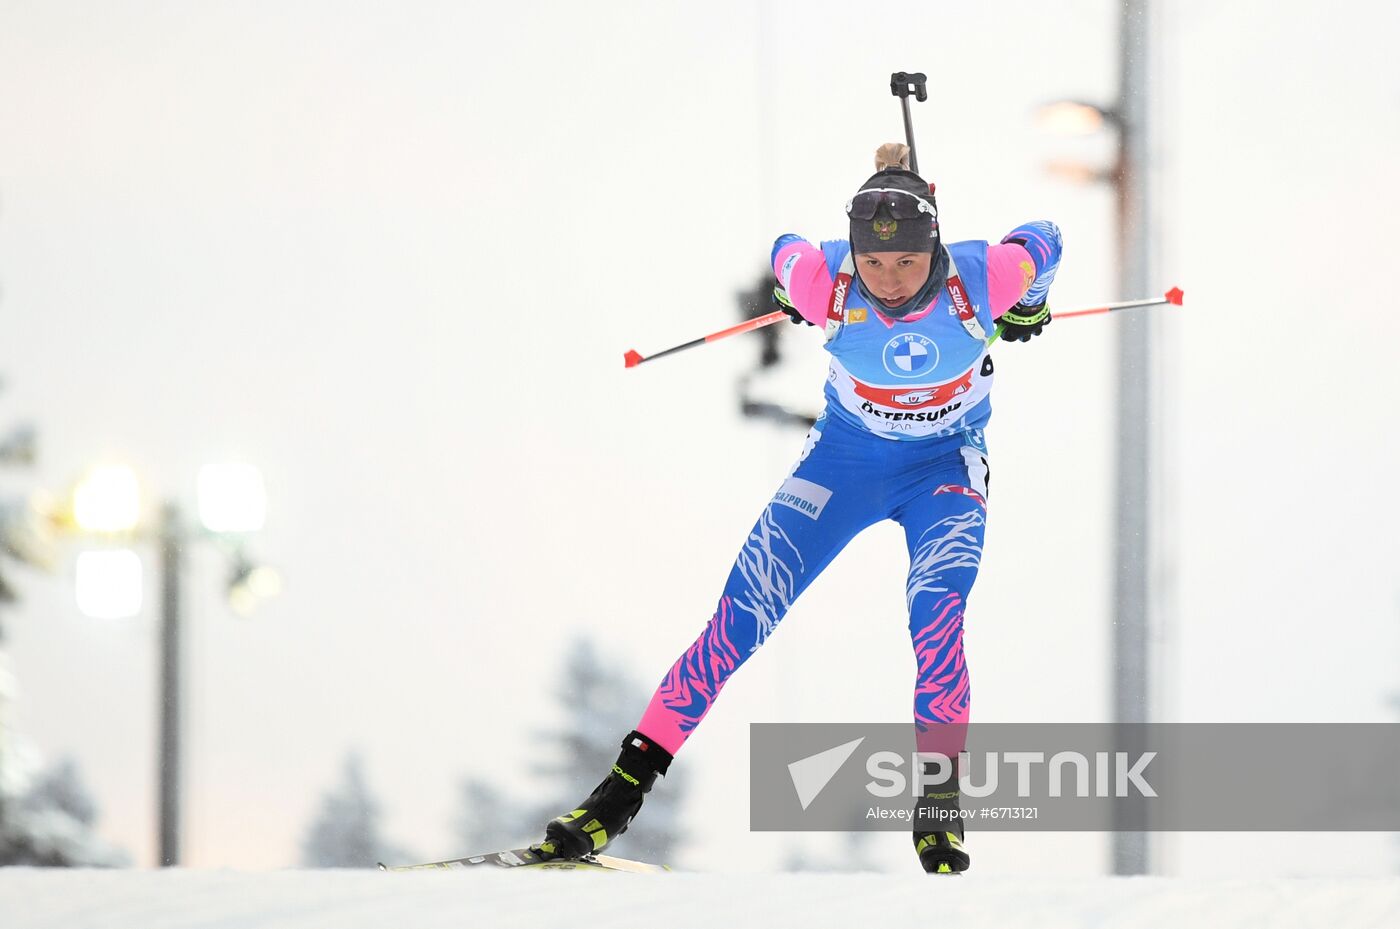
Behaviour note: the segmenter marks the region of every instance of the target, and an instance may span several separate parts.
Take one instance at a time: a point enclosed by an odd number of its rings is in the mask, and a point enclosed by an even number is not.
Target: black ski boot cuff
[[[624,739],[621,744],[622,751],[614,768],[615,773],[620,773],[624,778],[634,782],[645,792],[650,790],[657,776],[665,775],[673,758],[671,754],[648,737],[634,729]]]

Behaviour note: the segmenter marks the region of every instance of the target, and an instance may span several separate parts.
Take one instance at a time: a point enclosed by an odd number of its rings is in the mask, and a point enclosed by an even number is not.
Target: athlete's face
[[[898,307],[913,297],[928,279],[933,255],[927,252],[913,253],[881,252],[858,254],[855,259],[856,268],[865,287],[884,304],[892,308]]]

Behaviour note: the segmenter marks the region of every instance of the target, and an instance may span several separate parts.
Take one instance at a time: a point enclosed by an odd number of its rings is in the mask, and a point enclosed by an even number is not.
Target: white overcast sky
[[[1066,97],[1112,102],[1116,86],[1116,4],[1094,0],[994,3],[644,3],[0,2],[0,428],[29,419],[42,430],[38,467],[0,474],[4,495],[64,490],[95,461],[130,462],[150,496],[191,504],[199,464],[237,458],[264,469],[271,509],[255,551],[284,573],[286,592],[246,622],[222,606],[223,564],[207,547],[192,556],[187,849],[194,866],[274,867],[295,863],[301,834],[348,749],[363,751],[394,837],[426,855],[461,853],[448,834],[461,776],[509,777],[530,761],[529,734],[553,718],[548,677],[574,633],[588,632],[642,680],[656,681],[707,620],[740,540],[800,449],[802,435],[739,418],[733,384],[756,359],[756,340],[740,338],[627,372],[623,350],[652,351],[732,323],[735,290],[752,282],[778,233],[841,236],[844,200],[869,172],[872,149],[903,134],[889,72],[925,70],[933,97],[914,111],[922,168],[938,185],[945,236],[995,239],[1028,218],[1058,221],[1067,247],[1052,299],[1060,308],[1144,295],[1115,293],[1111,192],[1047,176],[1049,158],[1110,159],[1111,139],[1057,139],[1033,121],[1036,104]],[[1400,586],[1395,575],[1397,316],[1393,295],[1400,87],[1392,56],[1400,20],[1395,3],[1191,2],[1162,4],[1154,20],[1155,291],[1182,285],[1188,306],[1160,316],[1164,579],[1157,719],[1203,721],[1381,721],[1400,683]],[[1107,719],[1114,320],[1065,320],[1032,345],[999,348],[989,543],[966,625],[976,720]],[[903,536],[888,524],[859,538],[793,610],[780,633],[738,677],[677,762],[692,769],[693,866],[773,865],[796,839],[746,832],[747,722],[900,720],[907,717],[913,671],[903,614]],[[103,834],[148,864],[154,857],[154,589],[144,616],[114,623],[84,619],[73,601],[71,540],[51,576],[6,567],[24,599],[0,615],[18,688],[9,723],[44,757],[76,756],[101,805]],[[1107,862],[1099,836],[980,836],[979,868],[1094,873]],[[1296,869],[1272,837],[1244,836],[1196,856],[1190,836],[1163,843],[1171,873]],[[817,404],[825,365],[818,333],[791,331],[776,391]],[[1387,837],[1339,837],[1328,867],[1378,874],[1394,865]],[[904,836],[886,836],[895,866],[912,862]]]

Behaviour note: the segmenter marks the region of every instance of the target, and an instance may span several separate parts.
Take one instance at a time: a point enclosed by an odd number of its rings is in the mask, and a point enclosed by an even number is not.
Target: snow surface
[[[1400,878],[1342,878],[1197,881],[1167,878],[1021,878],[970,874],[949,878],[863,874],[684,874],[645,876],[631,874],[491,871],[391,874],[369,871],[141,871],[0,868],[0,927],[7,929],[297,929],[530,927],[574,925],[685,927],[900,926],[939,924],[968,929],[1033,925],[1038,928],[1101,926],[1119,929],[1252,926],[1279,928],[1328,926],[1351,929],[1400,926]]]

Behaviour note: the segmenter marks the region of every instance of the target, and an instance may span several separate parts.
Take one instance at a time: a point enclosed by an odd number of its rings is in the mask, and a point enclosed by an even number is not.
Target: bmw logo
[[[925,376],[936,367],[939,359],[938,347],[934,341],[922,335],[916,334],[904,334],[891,339],[883,349],[883,361],[885,369],[895,377],[910,378]]]

